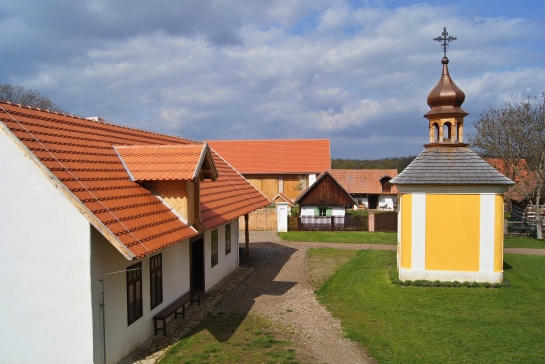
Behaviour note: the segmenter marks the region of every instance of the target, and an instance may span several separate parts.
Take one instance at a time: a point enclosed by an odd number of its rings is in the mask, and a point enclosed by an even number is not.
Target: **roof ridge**
[[[109,122],[102,120],[94,120],[93,117],[84,117],[77,115],[61,112],[56,111],[44,110],[30,106],[8,102],[6,101],[0,100],[0,104],[10,105],[11,106],[18,107],[21,109],[25,109],[48,113],[54,115],[58,115],[79,120],[85,121],[91,123],[107,125],[124,129],[135,131],[142,132],[159,136],[175,138],[185,141],[196,143],[203,143],[194,140],[181,137],[181,136],[163,133],[151,131],[140,128]]]

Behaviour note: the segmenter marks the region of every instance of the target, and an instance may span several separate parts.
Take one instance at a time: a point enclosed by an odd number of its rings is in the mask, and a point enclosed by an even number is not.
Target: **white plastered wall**
[[[205,291],[210,289],[222,279],[235,270],[238,266],[238,242],[239,232],[238,219],[229,222],[231,223],[231,252],[226,255],[225,252],[225,225],[218,226],[218,263],[213,268],[211,265],[211,230],[205,232],[204,250],[205,272]]]
[[[20,363],[87,363],[93,361],[93,349],[90,268],[90,226],[88,222],[40,169],[35,161],[25,155],[24,151],[1,131],[0,136],[0,197],[2,204],[0,211],[0,245],[4,258],[0,268],[0,286],[2,290],[0,297],[0,321],[2,325],[0,336],[1,362]]]
[[[92,234],[92,252],[93,312],[95,327],[94,333],[95,347],[95,363],[103,363],[103,335],[101,299],[102,286],[99,280],[104,278],[106,352],[107,363],[115,363],[131,352],[150,336],[154,334],[153,316],[165,307],[190,289],[189,243],[187,240],[173,245],[151,255],[162,254],[163,292],[163,302],[152,310],[150,302],[150,271],[148,257],[133,261],[127,261],[97,230],[93,229]],[[127,311],[126,270],[130,265],[142,262],[142,278],[143,316],[128,326]]]
[[[380,208],[386,205],[388,210],[393,210],[395,205],[396,205],[397,197],[394,195],[380,195],[379,198],[379,208]]]

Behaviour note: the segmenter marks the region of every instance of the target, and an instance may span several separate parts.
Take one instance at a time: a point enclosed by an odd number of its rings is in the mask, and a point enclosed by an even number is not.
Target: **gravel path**
[[[251,232],[250,256],[241,265],[254,267],[255,271],[249,279],[224,298],[217,309],[226,312],[250,312],[262,315],[272,321],[287,327],[301,354],[316,363],[376,363],[369,357],[361,346],[344,338],[339,321],[335,318],[317,302],[313,289],[306,281],[305,262],[308,247],[313,244],[282,242],[275,233],[263,233]],[[367,245],[359,248],[366,249]]]

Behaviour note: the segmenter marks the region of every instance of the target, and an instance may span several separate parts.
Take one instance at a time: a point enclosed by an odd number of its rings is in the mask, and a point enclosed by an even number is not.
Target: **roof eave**
[[[130,251],[128,247],[123,244],[92,212],[48,169],[12,132],[8,129],[4,123],[0,123],[0,130],[5,133],[8,138],[27,156],[50,181],[56,189],[60,191],[69,201],[90,223],[93,226],[129,261],[135,259],[136,255]]]

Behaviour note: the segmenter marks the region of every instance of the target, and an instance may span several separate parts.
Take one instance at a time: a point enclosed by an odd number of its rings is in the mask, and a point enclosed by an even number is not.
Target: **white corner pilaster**
[[[495,194],[481,194],[480,201],[480,244],[479,267],[479,272],[494,272],[494,265],[495,221]]]
[[[412,259],[412,263],[411,265],[413,270],[425,270],[425,246],[426,214],[426,193],[417,192],[412,194]]]

